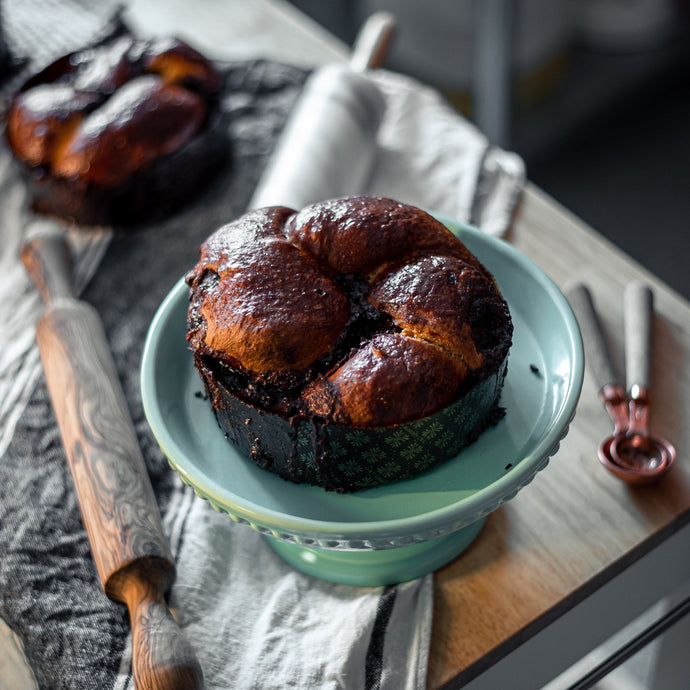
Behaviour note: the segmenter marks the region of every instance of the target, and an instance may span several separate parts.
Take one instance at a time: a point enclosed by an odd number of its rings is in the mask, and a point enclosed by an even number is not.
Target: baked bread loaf
[[[201,246],[199,264],[185,277],[190,287],[187,339],[221,427],[239,449],[262,466],[290,479],[344,492],[409,477],[456,453],[499,417],[498,406],[512,335],[511,316],[491,274],[447,228],[422,210],[385,198],[351,197],[314,204],[299,212],[283,207],[256,209],[218,230]],[[432,438],[418,454],[403,461],[404,449],[390,449],[391,439],[411,434],[422,420],[446,440],[431,452]],[[357,436],[356,446],[381,462],[363,462],[362,452],[342,451]]]
[[[227,157],[228,142],[220,122],[218,99],[222,84],[221,76],[206,58],[179,39],[138,40],[126,35],[100,45],[64,56],[28,80],[12,100],[8,113],[6,135],[11,151],[21,163],[29,181],[34,210],[88,224],[132,224],[169,214],[194,197]]]

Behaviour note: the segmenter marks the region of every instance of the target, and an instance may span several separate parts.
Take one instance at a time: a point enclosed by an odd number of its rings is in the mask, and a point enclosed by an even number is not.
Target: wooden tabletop
[[[688,364],[690,356],[690,304],[534,186],[528,187],[509,241],[538,265],[563,289],[576,280],[588,284],[622,371],[623,361],[623,330],[622,293],[628,280],[647,279],[655,292],[655,315],[653,326],[652,406],[650,424],[653,431],[672,440],[678,452],[677,464],[657,485],[632,488],[609,474],[597,460],[597,446],[613,427],[599,400],[596,387],[588,367],[575,419],[559,450],[546,469],[514,499],[490,515],[481,534],[465,553],[435,574],[433,626],[428,675],[428,687],[459,687],[492,665],[597,590],[690,521],[690,459],[689,454],[690,382]]]

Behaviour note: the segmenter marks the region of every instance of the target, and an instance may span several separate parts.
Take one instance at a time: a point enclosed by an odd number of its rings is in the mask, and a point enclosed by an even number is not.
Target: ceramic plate
[[[492,272],[511,310],[515,331],[501,403],[507,412],[503,420],[454,458],[414,479],[343,495],[306,485],[292,484],[260,468],[234,450],[217,425],[185,341],[188,288],[181,279],[161,305],[151,325],[143,353],[141,381],[144,411],[160,446],[182,479],[217,509],[275,539],[274,545],[285,558],[305,561],[313,562],[323,549],[348,552],[389,549],[398,550],[432,541],[436,550],[443,545],[436,539],[466,531],[462,538],[454,537],[443,547],[447,552],[407,572],[415,575],[452,557],[473,539],[483,518],[517,493],[544,467],[557,449],[574,414],[583,379],[584,358],[579,330],[569,305],[554,283],[537,267],[508,244],[462,224],[444,222]],[[301,548],[299,555],[285,553],[287,545]],[[419,553],[407,548],[414,561]],[[336,573],[324,576],[343,581]],[[313,574],[324,575],[317,566]],[[401,580],[397,574],[387,580]]]

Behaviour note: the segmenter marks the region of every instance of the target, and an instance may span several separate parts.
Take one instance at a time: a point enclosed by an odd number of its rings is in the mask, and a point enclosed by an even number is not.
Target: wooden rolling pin
[[[97,570],[106,596],[128,606],[133,638],[133,672],[135,687],[142,690],[195,689],[203,686],[202,671],[191,647],[168,609],[165,598],[175,576],[175,567],[162,528],[159,511],[99,315],[93,307],[77,299],[73,291],[68,248],[63,233],[56,228],[52,233],[27,237],[20,257],[48,306],[37,327],[37,339],[49,389]]]

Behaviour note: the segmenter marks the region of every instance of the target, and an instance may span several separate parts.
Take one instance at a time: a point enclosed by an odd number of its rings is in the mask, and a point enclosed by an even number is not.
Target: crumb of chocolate
[[[505,467],[505,469],[506,471],[511,469],[513,465],[511,464],[513,463],[508,463]]]
[[[541,373],[539,368],[535,365],[534,364],[530,364],[530,371],[534,374],[539,377],[541,377]]]
[[[497,404],[489,413],[486,418],[486,427],[494,426],[505,417],[506,413],[506,408]]]

